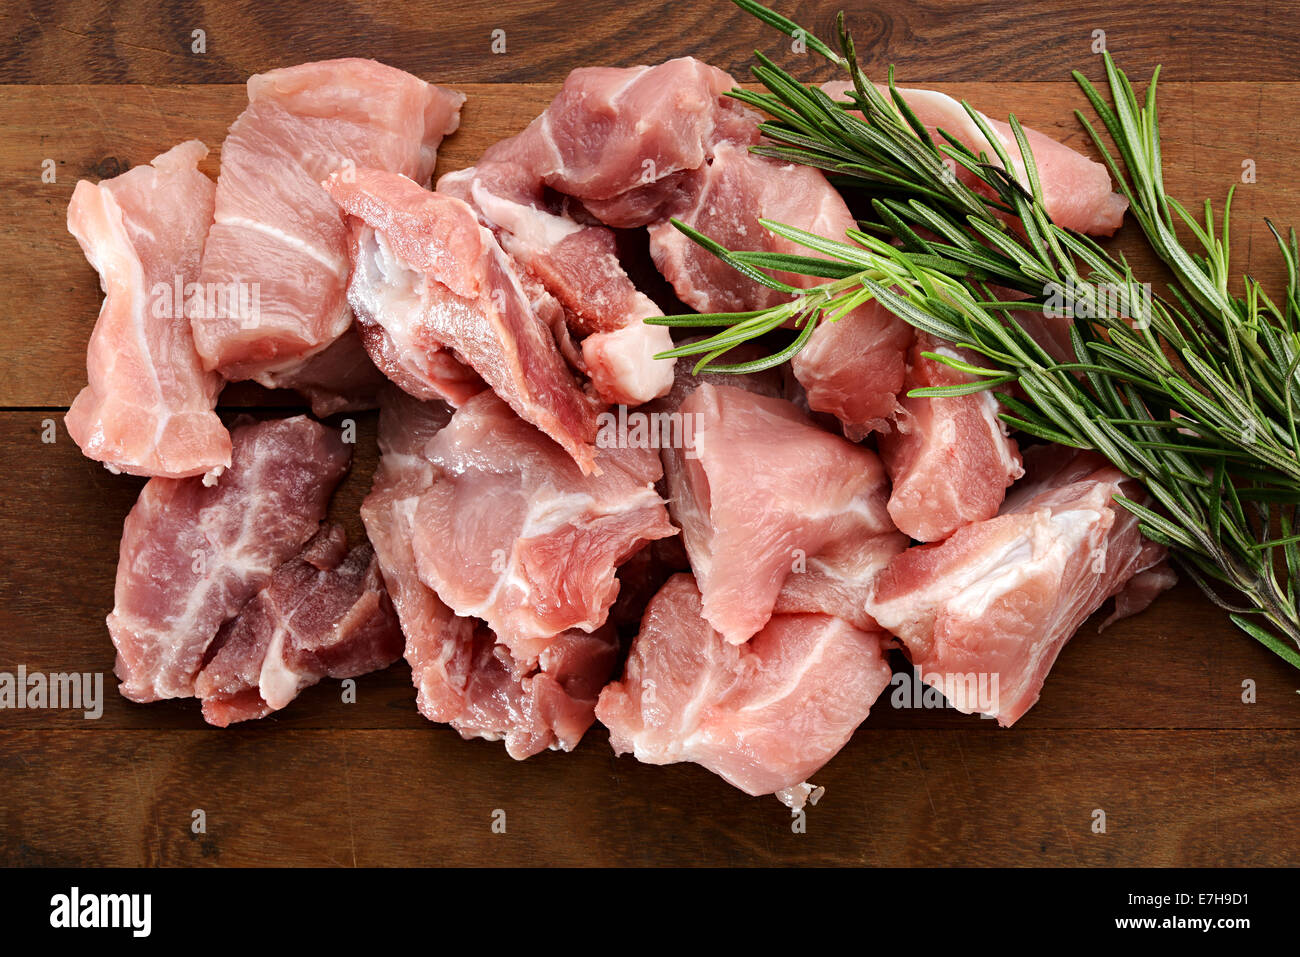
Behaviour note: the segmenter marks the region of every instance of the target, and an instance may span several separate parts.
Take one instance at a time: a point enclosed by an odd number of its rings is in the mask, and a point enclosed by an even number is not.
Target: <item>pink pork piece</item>
[[[191,696],[205,655],[218,630],[269,582],[277,567],[298,553],[319,527],[332,492],[347,470],[351,451],[336,431],[301,416],[288,419],[235,423],[231,464],[215,485],[208,486],[198,477],[179,479],[154,478],[145,485],[124,524],[115,591],[115,605],[106,622],[118,653],[116,669],[122,694],[136,702]]]
[[[846,240],[845,229],[856,225],[840,196],[820,171],[749,153],[749,143],[721,142],[711,147],[710,161],[685,179],[678,200],[669,210],[671,215],[729,249],[812,255],[806,248],[767,230],[758,220],[762,217],[833,239]],[[665,219],[650,226],[650,246],[656,265],[685,304],[702,313],[745,311],[767,308],[788,300],[787,295],[744,276],[708,252]],[[796,286],[815,286],[826,280],[777,272],[774,277]]]
[[[230,464],[230,436],[213,409],[223,382],[218,374],[205,371],[195,347],[186,308],[191,299],[205,240],[213,217],[215,185],[196,168],[208,151],[203,142],[188,141],[155,158],[151,163],[97,184],[78,182],[68,209],[68,227],[99,274],[106,296],[91,336],[87,357],[88,384],[77,396],[64,420],[70,435],[86,456],[102,462],[111,470],[140,475],[178,478],[219,472]]]
[[[776,794],[791,807],[800,807],[811,789],[806,782],[842,748],[890,680],[882,632],[861,630],[842,620],[824,615],[777,615],[749,643],[740,646],[726,640],[704,621],[700,594],[690,574],[673,575],[650,603],[631,649],[622,678],[602,690],[595,714],[610,730],[610,742],[616,754],[632,753],[639,761],[652,764],[696,762],[750,795]]]
[[[843,617],[862,627],[875,627],[862,610],[873,578],[908,542],[894,527],[885,509],[887,483],[881,463],[873,452],[817,427],[792,403],[727,386],[705,383],[680,405],[680,414],[692,424],[693,446],[663,450],[672,516],[680,528],[703,599],[703,616],[730,644],[743,644],[762,629],[774,611],[823,612]]]
[[[482,621],[457,616],[420,577],[413,543],[425,532],[416,519],[421,497],[432,485],[438,472],[424,450],[451,418],[451,410],[439,402],[421,402],[391,387],[383,396],[379,432],[381,458],[372,489],[362,506],[362,516],[405,635],[405,656],[412,669],[419,711],[431,721],[450,724],[464,737],[504,741],[508,754],[519,760],[548,748],[572,750],[592,723],[597,695],[614,667],[619,646],[607,627],[590,634],[570,631],[556,638],[540,655],[534,668],[522,668]]]
[[[912,327],[872,300],[836,321],[823,321],[814,331],[805,346],[790,362],[795,375],[805,389],[809,408],[836,416],[847,438],[858,442],[872,433],[889,431],[900,406],[897,397],[903,386],[907,351],[913,339]]]
[[[1117,611],[1128,615],[1141,610],[1173,579],[1165,564],[1165,549],[1142,536],[1135,516],[1113,500],[1116,494],[1143,500],[1142,489],[1096,455],[1054,446],[1036,446],[1024,451],[1026,477],[1011,490],[999,516],[960,528],[942,543],[916,546],[896,557],[876,580],[867,609],[881,626],[899,637],[925,682],[941,689],[958,711],[990,715],[1010,727],[1037,701],[1046,676],[1065,643],[1106,599],[1118,595]]]
[[[214,221],[204,252],[200,281],[214,292],[214,301],[192,319],[197,347],[207,369],[215,369],[231,380],[253,378],[269,386],[338,339],[352,323],[346,292],[349,273],[348,236],[341,214],[320,183],[331,174],[365,167],[387,170],[427,184],[433,172],[437,148],[443,137],[456,129],[464,96],[369,59],[341,59],[300,65],[253,76],[248,82],[249,105],[231,128],[223,145]]]
[[[535,123],[522,133],[492,146],[474,167],[446,175],[439,181],[438,191],[465,200],[493,232],[520,272],[553,299],[558,315],[549,323],[561,342],[573,334],[582,340],[573,346],[575,364],[590,379],[596,391],[605,402],[637,405],[661,395],[671,383],[673,360],[653,358],[674,346],[667,327],[647,325],[641,320],[663,314],[654,302],[637,290],[619,260],[615,234],[603,225],[576,220],[554,194],[546,192],[539,174],[527,166],[534,158],[529,142],[541,129]]]
[[[554,101],[534,123],[536,134],[528,139],[532,153],[528,168],[540,172],[547,187],[581,200],[586,209],[609,226],[623,228],[645,226],[663,217],[668,203],[675,199],[682,175],[704,166],[713,144],[723,140],[751,143],[757,141],[757,115],[724,94],[737,85],[730,75],[693,58],[684,56],[652,67],[615,68],[601,67],[573,69]]]
[[[349,216],[355,263],[349,292],[368,350],[378,366],[403,389],[422,399],[444,398],[459,405],[483,388],[475,382],[478,375],[521,416],[559,443],[587,474],[595,470],[596,403],[579,389],[545,321],[539,316],[510,259],[470,207],[451,195],[426,191],[404,176],[372,170],[357,170],[353,176],[332,178],[327,184],[332,196]]]
[[[466,200],[496,232],[504,248],[563,305],[569,328],[580,340],[580,366],[604,401],[635,405],[663,395],[672,384],[673,360],[653,358],[673,345],[667,327],[646,325],[640,320],[661,314],[655,304],[636,290],[618,260],[611,228],[634,228],[658,221],[679,203],[683,183],[708,161],[713,144],[722,141],[753,143],[758,137],[758,116],[723,94],[736,85],[728,74],[687,56],[650,67],[577,69],[570,73],[555,100],[523,132],[490,148],[473,168],[444,176],[438,189]]]
[[[339,525],[325,525],[298,556],[278,566],[266,586],[217,632],[196,682],[196,693],[203,703],[203,716],[208,723],[223,727],[235,722],[259,718],[285,707],[303,690],[326,678],[352,678],[386,668],[402,656],[403,638],[371,547],[366,543],[348,551],[345,530]]]
[[[878,449],[892,483],[888,512],[898,528],[917,541],[928,542],[940,541],[962,526],[996,516],[1007,488],[1024,474],[1018,447],[999,418],[999,404],[990,391],[951,397],[902,397],[895,430],[878,438]],[[904,393],[915,388],[966,384],[972,377],[924,355],[927,351],[978,365],[978,358],[922,334],[912,349]]]
[[[483,619],[519,662],[531,665],[558,635],[576,629],[590,634],[603,625],[618,593],[617,567],[648,542],[677,534],[654,484],[663,476],[658,454],[650,447],[618,447],[599,450],[599,475],[585,477],[561,448],[519,418],[491,392],[484,392],[458,409],[447,426],[426,444],[424,452],[436,471],[431,486],[422,494],[415,518],[417,531],[413,544],[420,576],[458,616]]]

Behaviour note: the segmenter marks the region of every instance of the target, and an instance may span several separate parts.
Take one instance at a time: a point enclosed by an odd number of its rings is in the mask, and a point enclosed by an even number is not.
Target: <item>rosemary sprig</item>
[[[811,251],[808,256],[727,250],[679,221],[676,228],[750,278],[789,294],[789,302],[753,313],[655,318],[657,324],[716,328],[719,332],[666,354],[699,357],[695,368],[744,373],[784,362],[798,352],[820,322],[833,321],[873,298],[917,328],[982,356],[979,366],[935,354],[974,379],[969,385],[913,390],[912,395],[954,395],[996,389],[1008,425],[1043,439],[1097,451],[1148,488],[1155,508],[1121,498],[1147,536],[1168,546],[1182,567],[1241,629],[1299,669],[1300,485],[1296,416],[1300,401],[1300,252],[1294,232],[1277,237],[1289,278],[1279,305],[1249,276],[1240,297],[1230,292],[1228,206],[1219,228],[1208,202],[1202,224],[1164,192],[1156,103],[1157,70],[1140,105],[1127,76],[1105,57],[1112,107],[1082,76],[1075,75],[1116,149],[1110,152],[1096,129],[1080,114],[1156,253],[1174,272],[1169,296],[1157,296],[1128,267],[1086,236],[1055,225],[1047,214],[1032,152],[1018,119],[1009,119],[1025,178],[1021,183],[1007,150],[980,113],[962,104],[996,155],[976,154],[942,131],[934,138],[916,118],[889,73],[885,96],[862,73],[841,13],[837,25],[839,52],[802,30],[809,48],[844,70],[853,84],[847,103],[837,103],[816,86],[803,84],[759,53],[754,71],[766,92],[733,91],[733,96],[767,113],[760,153],[823,169],[839,183],[866,191],[874,218],[844,237],[826,238],[766,220],[763,226]],[[1053,359],[1015,318],[1026,311],[1052,316],[1053,293],[1071,291],[1071,361]],[[718,363],[732,349],[789,325],[797,330],[790,344],[756,363]],[[790,36],[799,25],[751,0],[732,2]],[[807,290],[776,281],[766,269],[827,280]],[[972,189],[952,172],[953,163],[970,172],[987,190]],[[1194,235],[1200,250],[1188,251],[1177,234],[1180,226]],[[1105,296],[1117,290],[1128,309],[1114,310]],[[1011,289],[1026,298],[1009,302],[993,289]]]

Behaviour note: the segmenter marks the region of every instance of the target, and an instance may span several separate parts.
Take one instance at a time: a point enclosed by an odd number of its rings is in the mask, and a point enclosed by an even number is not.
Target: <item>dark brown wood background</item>
[[[1011,731],[949,711],[893,709],[884,698],[844,751],[815,779],[828,790],[800,834],[774,799],[750,799],[696,766],[651,767],[613,757],[598,726],[574,754],[547,753],[517,764],[496,744],[468,741],[419,717],[405,664],[359,681],[359,702],[344,705],[333,681],[311,690],[277,716],[229,730],[207,729],[194,701],[135,706],[116,695],[107,629],[121,522],[142,483],[84,460],[61,427],[61,414],[84,381],[84,348],[101,300],[96,278],[63,224],[76,179],[110,176],[192,136],[209,142],[214,176],[223,132],[242,107],[248,74],[313,58],[370,55],[468,93],[463,130],[444,144],[439,173],[470,164],[489,143],[520,128],[543,107],[569,68],[591,64],[630,65],[694,53],[744,78],[755,46],[811,80],[829,78],[826,68],[723,2],[311,2],[151,3],[140,0],[8,3],[0,14],[0,508],[0,670],[105,671],[103,719],[55,711],[0,711],[0,863],[48,865],[823,864],[1300,864],[1299,674],[1244,637],[1185,584],[1143,615],[1099,634],[1093,622],[1064,651],[1036,708]],[[931,84],[1083,146],[1070,110],[1083,102],[1067,78],[1073,68],[1099,79],[1094,29],[1134,76],[1165,64],[1162,110],[1169,189],[1186,200],[1221,196],[1253,159],[1259,182],[1241,187],[1234,213],[1238,269],[1277,273],[1261,217],[1300,223],[1293,122],[1300,107],[1300,37],[1295,4],[1236,2],[892,2],[846,4],[870,72],[895,63],[903,82]],[[373,416],[362,416],[357,461],[332,510],[358,536],[357,508],[374,466]],[[829,37],[837,0],[783,4],[785,10]],[[226,408],[272,400],[242,388],[227,394]],[[1145,264],[1140,242],[1128,235],[1117,245]],[[506,53],[488,52],[495,29],[506,31]],[[194,29],[206,31],[206,54],[190,52]],[[57,183],[41,182],[43,160],[56,161]],[[58,421],[57,442],[40,441],[46,419]],[[207,833],[191,833],[194,810],[206,812]],[[506,834],[491,831],[494,810],[506,811]],[[1094,810],[1106,812],[1106,833],[1093,832]],[[1258,689],[1255,704],[1242,701],[1246,681]]]

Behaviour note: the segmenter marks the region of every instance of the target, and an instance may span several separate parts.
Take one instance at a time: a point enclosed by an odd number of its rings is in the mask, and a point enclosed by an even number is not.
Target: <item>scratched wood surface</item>
[[[134,706],[115,694],[107,630],[120,526],[142,483],[84,460],[61,427],[61,414],[84,381],[84,347],[101,299],[97,281],[63,224],[76,179],[108,177],[192,136],[213,147],[205,169],[215,176],[223,133],[244,104],[242,81],[254,71],[327,56],[372,55],[469,94],[462,130],[444,144],[438,171],[460,168],[540,111],[570,67],[596,63],[627,65],[694,53],[743,78],[755,46],[812,80],[830,74],[724,3],[360,3],[192,4],[75,0],[5,5],[0,20],[0,384],[0,671],[104,671],[107,691],[99,720],[61,711],[0,710],[0,864],[138,865],[231,864],[889,864],[1300,864],[1300,676],[1239,634],[1189,586],[1181,585],[1145,614],[1099,633],[1093,621],[1065,648],[1037,706],[1012,731],[944,709],[897,707],[884,697],[850,744],[816,779],[828,791],[799,834],[775,800],[747,798],[696,766],[650,767],[614,758],[598,726],[574,754],[545,754],[517,764],[496,744],[467,741],[418,717],[405,664],[360,680],[357,703],[342,704],[337,683],[318,685],[275,717],[224,732],[205,727],[193,701]],[[1300,97],[1300,35],[1293,5],[1063,2],[1013,6],[990,2],[847,4],[869,70],[895,63],[904,82],[928,83],[1084,147],[1069,69],[1098,76],[1094,30],[1134,75],[1166,64],[1162,112],[1169,190],[1181,198],[1221,197],[1252,160],[1258,181],[1240,188],[1233,212],[1239,270],[1276,274],[1262,217],[1300,223],[1300,188],[1289,140]],[[356,513],[375,463],[373,415],[361,415],[354,467],[331,509],[354,537],[363,534]],[[786,7],[826,37],[839,4],[820,0]],[[223,396],[224,408],[281,406],[293,399],[240,387]],[[1151,261],[1131,234],[1114,243],[1143,266]],[[491,54],[492,30],[505,30],[506,53]],[[204,30],[206,53],[192,53],[193,30]],[[206,814],[206,834],[190,830],[196,809]],[[506,834],[492,832],[495,811],[505,811]],[[42,181],[43,161],[54,160],[55,183]],[[1106,833],[1092,830],[1097,809],[1106,812]]]

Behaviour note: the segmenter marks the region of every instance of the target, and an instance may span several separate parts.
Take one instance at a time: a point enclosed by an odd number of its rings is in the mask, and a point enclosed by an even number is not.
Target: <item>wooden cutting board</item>
[[[694,53],[743,78],[754,46],[809,80],[831,78],[827,68],[724,3],[306,2],[191,4],[81,0],[12,5],[0,17],[0,342],[0,671],[104,672],[106,701],[100,720],[60,711],[0,710],[0,865],[777,864],[1298,864],[1300,817],[1300,675],[1238,633],[1193,587],[1181,585],[1144,614],[1099,633],[1094,620],[1064,650],[1037,706],[1011,731],[946,709],[893,707],[887,695],[839,756],[814,779],[828,790],[799,829],[775,799],[750,799],[696,766],[647,767],[612,755],[598,726],[573,754],[547,753],[516,764],[498,744],[468,741],[419,717],[405,664],[360,680],[356,703],[343,703],[335,681],[313,688],[277,716],[222,732],[204,726],[194,701],[135,706],[116,695],[107,629],[121,523],[142,484],[83,459],[61,426],[62,413],[85,380],[84,348],[101,300],[96,278],[63,224],[76,179],[111,176],[193,136],[213,146],[206,169],[215,176],[223,132],[245,104],[242,82],[256,71],[329,56],[373,56],[469,94],[462,130],[443,145],[438,173],[470,165],[488,144],[523,127],[548,101],[569,68],[592,64],[630,65]],[[1240,186],[1234,212],[1236,269],[1273,278],[1279,271],[1261,217],[1300,224],[1300,188],[1289,140],[1300,104],[1300,29],[1254,2],[1113,4],[1058,0],[1031,5],[884,2],[849,13],[871,74],[895,62],[902,82],[934,85],[998,116],[1014,110],[1025,122],[1083,149],[1070,68],[1100,78],[1096,30],[1135,78],[1166,64],[1162,110],[1169,191],[1187,201],[1222,196],[1250,164],[1257,181]],[[375,464],[374,415],[363,415],[353,469],[332,512],[358,537],[357,509]],[[797,16],[829,38],[836,2],[800,2]],[[293,401],[241,387],[223,397],[225,409]],[[1115,244],[1149,273],[1150,258],[1129,226]]]

